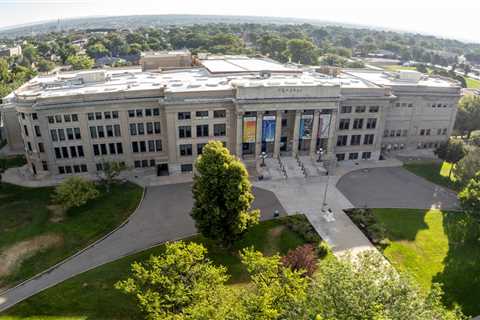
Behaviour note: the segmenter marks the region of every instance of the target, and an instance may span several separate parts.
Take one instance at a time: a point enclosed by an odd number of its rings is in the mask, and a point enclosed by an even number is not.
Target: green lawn
[[[404,168],[410,171],[415,174],[420,176],[436,184],[458,191],[459,187],[456,183],[453,174],[449,179],[449,172],[452,167],[452,164],[446,162],[424,161],[416,162],[405,163]]]
[[[392,242],[383,249],[384,254],[399,271],[405,272],[412,276],[425,291],[429,290],[433,281],[442,284],[445,294],[444,301],[447,306],[458,304],[466,315],[480,315],[480,246],[478,241],[479,225],[469,220],[463,213],[455,212],[442,212],[438,210],[396,209],[374,209],[374,213],[378,221],[386,228],[387,236]]]
[[[67,319],[71,320],[84,319],[137,319],[141,318],[132,298],[113,288],[114,283],[129,276],[131,262],[146,260],[150,255],[161,253],[163,249],[162,245],[149,250],[127,257],[92,270],[68,280],[54,287],[42,292],[10,309],[7,316],[0,318],[0,320],[15,320],[27,316],[40,316],[30,320],[43,320],[42,316],[52,316],[51,320]],[[286,222],[292,218],[286,217],[276,220],[265,221],[250,229],[244,238],[235,245],[236,252],[242,248],[252,246],[266,254],[283,253],[306,242],[304,238],[286,227]],[[230,284],[241,285],[248,281],[246,271],[241,264],[237,254],[233,254],[214,245],[200,236],[195,236],[189,240],[204,244],[208,249],[208,256],[217,264],[221,264],[226,266],[231,277]]]
[[[381,67],[388,71],[397,72],[395,71],[404,70],[416,70],[416,68],[415,66],[411,66],[393,65],[386,65]]]
[[[107,193],[101,188],[101,196],[81,207],[71,209],[53,221],[54,213],[48,209],[53,188],[26,188],[7,184],[3,184],[0,188],[0,253],[5,253],[11,246],[38,236],[49,236],[57,239],[48,249],[32,252],[20,265],[16,265],[10,274],[0,278],[0,287],[10,286],[28,278],[44,270],[76,252],[115,228],[131,214],[137,206],[141,198],[142,188],[130,183],[113,186],[111,192]]]
[[[0,169],[4,168],[5,169],[6,169],[14,167],[20,167],[27,163],[24,155],[18,155],[16,156],[1,157],[0,160]]]
[[[466,77],[465,78],[467,84],[467,88],[476,89],[480,89],[480,81],[472,78]]]

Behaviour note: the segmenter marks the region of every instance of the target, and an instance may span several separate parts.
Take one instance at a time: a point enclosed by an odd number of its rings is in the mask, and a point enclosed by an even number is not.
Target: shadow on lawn
[[[470,217],[466,215],[459,217],[460,213],[446,212],[443,215],[443,226],[448,239],[449,244],[448,253],[444,260],[444,270],[433,277],[432,282],[438,282],[443,286],[444,296],[444,303],[448,306],[459,305],[464,313],[468,315],[475,316],[480,315],[480,243],[479,239],[480,231],[480,225]]]
[[[390,209],[376,209],[376,216],[378,220],[385,229],[388,230],[388,238],[392,241],[403,241],[401,240],[415,241],[417,234],[421,231],[429,228],[425,221],[425,217],[428,211],[422,210]],[[399,216],[403,217],[401,223],[395,217]]]

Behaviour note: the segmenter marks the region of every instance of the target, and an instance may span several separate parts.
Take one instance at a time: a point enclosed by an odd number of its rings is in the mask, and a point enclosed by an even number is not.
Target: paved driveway
[[[456,195],[453,191],[439,186],[428,181],[412,173],[401,167],[396,167],[392,168],[376,168],[372,169],[355,171],[343,176],[338,183],[337,187],[352,203],[355,207],[388,208],[410,208],[427,209],[431,208],[452,209],[458,209],[459,206]]]
[[[45,289],[83,272],[98,266],[118,259],[122,257],[166,241],[184,238],[196,233],[194,223],[189,214],[193,203],[191,192],[191,183],[151,187],[147,188],[144,200],[138,209],[125,225],[98,243],[49,271],[18,286],[6,292],[0,293],[0,311],[4,310],[25,299]],[[273,193],[260,188],[254,188],[255,200],[252,206],[261,210],[263,219],[272,218],[275,208],[283,215],[285,211]]]

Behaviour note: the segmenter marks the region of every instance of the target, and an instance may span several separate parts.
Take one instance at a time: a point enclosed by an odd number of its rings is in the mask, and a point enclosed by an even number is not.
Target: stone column
[[[337,110],[332,110],[328,135],[328,144],[327,149],[328,157],[329,159],[333,159],[334,155],[334,148],[336,143],[335,139],[336,135],[337,121]]]
[[[239,112],[235,115],[237,116],[236,123],[236,144],[235,153],[238,158],[242,158],[243,134],[243,112]]]
[[[276,112],[276,116],[275,133],[274,148],[274,152],[273,157],[276,158],[280,155],[281,134],[282,130],[282,116],[283,112],[279,110],[279,111]]]
[[[298,154],[299,133],[300,127],[300,121],[302,112],[300,110],[296,110],[295,114],[294,129],[293,133],[292,150],[292,155],[295,156]]]
[[[315,157],[316,151],[316,146],[318,135],[319,128],[320,110],[316,110],[315,109],[314,114],[312,129],[312,136],[310,144],[310,148],[309,153],[312,158]]]
[[[256,135],[255,154],[256,158],[260,155],[261,151],[262,141],[262,134],[263,116],[264,112],[260,111],[257,111],[256,120]]]

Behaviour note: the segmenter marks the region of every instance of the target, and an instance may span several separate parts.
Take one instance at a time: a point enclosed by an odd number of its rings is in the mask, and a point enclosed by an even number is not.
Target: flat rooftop
[[[289,67],[270,59],[262,58],[251,58],[243,56],[212,56],[200,60],[202,65],[212,74],[250,72],[272,72],[295,73],[300,73],[303,71],[298,68]]]

